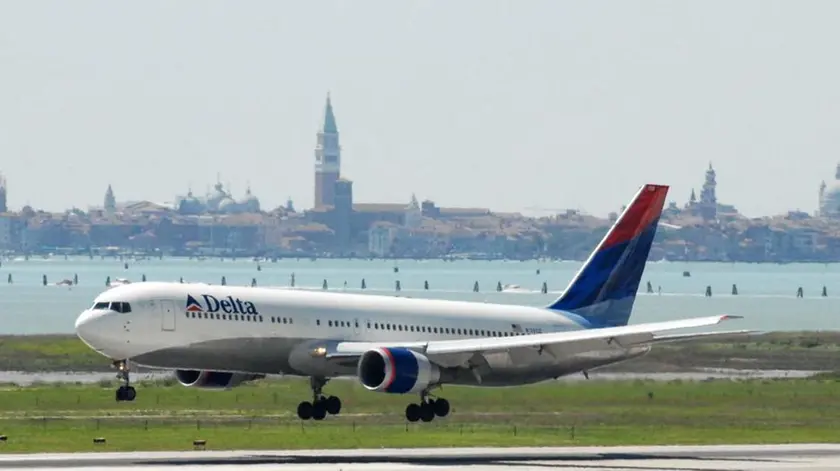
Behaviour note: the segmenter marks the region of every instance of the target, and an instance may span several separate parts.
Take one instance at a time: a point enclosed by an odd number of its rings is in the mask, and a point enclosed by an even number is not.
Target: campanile
[[[317,143],[315,149],[315,207],[328,206],[333,206],[335,201],[335,183],[340,177],[341,150],[339,143],[339,134],[329,93],[327,97],[323,125],[317,134]]]

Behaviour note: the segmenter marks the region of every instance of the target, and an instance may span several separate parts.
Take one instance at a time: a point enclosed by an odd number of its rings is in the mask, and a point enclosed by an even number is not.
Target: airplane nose
[[[101,348],[103,333],[99,331],[101,327],[102,314],[86,310],[80,314],[75,323],[75,330],[78,337],[92,348]]]
[[[75,330],[78,336],[84,340],[84,334],[89,328],[92,319],[92,315],[89,310],[85,310],[80,314],[76,320],[75,325]]]

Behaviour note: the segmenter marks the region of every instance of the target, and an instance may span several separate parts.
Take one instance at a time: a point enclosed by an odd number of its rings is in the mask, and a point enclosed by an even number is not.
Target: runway
[[[84,469],[88,471],[137,467],[145,471],[168,469],[188,470],[211,466],[213,470],[243,469],[256,470],[378,470],[419,470],[426,471],[465,468],[471,471],[508,469],[523,470],[682,470],[840,470],[840,445],[809,444],[809,445],[606,447],[532,448],[464,448],[273,451],[203,451],[172,453],[107,453],[0,455],[0,468],[36,470],[57,469]]]

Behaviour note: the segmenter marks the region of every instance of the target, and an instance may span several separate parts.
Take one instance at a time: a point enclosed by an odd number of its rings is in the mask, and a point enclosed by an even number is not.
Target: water
[[[320,289],[325,278],[330,290],[343,290],[345,280],[349,291],[359,292],[362,279],[366,281],[365,293],[395,295],[395,281],[400,279],[403,296],[533,305],[546,305],[562,291],[580,266],[580,262],[444,261],[398,261],[399,272],[394,274],[395,261],[323,260],[284,260],[259,264],[250,260],[193,260],[178,258],[131,261],[127,270],[118,259],[56,258],[4,261],[0,271],[0,334],[72,333],[74,321],[79,312],[90,306],[94,297],[104,290],[107,276],[140,281],[143,274],[151,281],[188,281],[218,284],[224,275],[229,285],[249,285],[253,277],[261,287],[289,287],[291,274],[296,273],[296,287]],[[687,317],[724,314],[743,315],[746,319],[721,326],[727,329],[743,328],[768,331],[835,330],[840,318],[840,265],[806,264],[774,265],[770,264],[674,263],[648,263],[643,281],[652,283],[654,291],[661,285],[662,294],[639,294],[631,323],[653,322]],[[79,275],[79,285],[70,287],[42,286],[41,278],[46,273],[50,284]],[[519,292],[495,292],[497,282],[520,285]],[[713,296],[708,298],[703,295],[707,285],[712,286]],[[806,297],[797,299],[794,294],[800,285]],[[739,296],[730,295],[731,284],[737,284]],[[549,294],[539,293],[543,282],[548,284]],[[828,288],[828,298],[819,296],[824,285]],[[476,280],[480,286],[480,293],[471,292]],[[8,274],[13,274],[14,284],[5,284]],[[430,283],[430,291],[423,290],[424,280]],[[684,270],[690,271],[691,277],[682,277]]]

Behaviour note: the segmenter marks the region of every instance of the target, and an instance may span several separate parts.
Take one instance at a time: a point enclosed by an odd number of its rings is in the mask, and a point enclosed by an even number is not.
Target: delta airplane
[[[323,394],[323,387],[334,377],[355,377],[366,390],[382,393],[419,395],[419,402],[406,406],[406,420],[427,422],[450,413],[449,401],[431,394],[443,384],[495,387],[525,385],[587,371],[646,354],[653,344],[716,335],[730,335],[748,331],[665,334],[661,332],[715,325],[734,316],[725,315],[632,325],[628,322],[669,186],[647,184],[640,189],[560,297],[546,307],[521,306],[312,291],[200,284],[145,282],[114,287],[100,294],[75,322],[77,334],[90,348],[111,359],[123,384],[116,392],[116,401],[133,401],[137,395],[129,379],[129,363],[174,371],[178,382],[187,387],[226,389],[269,375],[309,376],[314,399],[300,403],[296,412],[301,419],[321,420],[342,410],[340,398]]]

